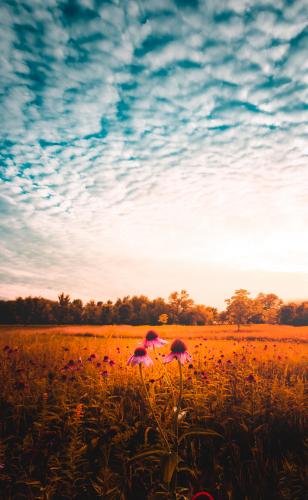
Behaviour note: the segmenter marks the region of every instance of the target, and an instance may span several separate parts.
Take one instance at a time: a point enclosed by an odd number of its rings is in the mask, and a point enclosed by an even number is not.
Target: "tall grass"
[[[179,374],[177,362],[162,366],[163,354],[168,354],[168,346],[151,354],[155,367],[142,370],[151,406],[147,401],[137,368],[128,367],[126,361],[147,328],[117,327],[94,327],[2,328],[0,334],[0,498],[7,500],[19,498],[40,499],[122,499],[191,498],[194,492],[206,489],[216,499],[240,500],[303,499],[305,494],[305,389],[307,358],[306,329],[254,325],[237,338],[233,328],[177,327],[160,327],[159,334],[169,338],[183,336],[194,359],[183,367],[183,393],[177,421],[178,443],[178,460],[166,474],[166,456],[163,452],[165,446],[159,430],[160,425],[169,442],[174,444],[174,401],[178,396]],[[260,340],[239,340],[249,336]],[[159,419],[159,426],[151,410]]]

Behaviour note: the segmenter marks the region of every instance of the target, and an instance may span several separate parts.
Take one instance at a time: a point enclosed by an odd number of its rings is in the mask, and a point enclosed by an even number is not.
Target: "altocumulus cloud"
[[[0,5],[1,169],[1,268],[2,295],[31,291],[53,294],[64,286],[70,291],[84,296],[142,291],[144,283],[138,282],[138,265],[151,276],[150,267],[155,262],[164,261],[177,272],[190,263],[277,272],[308,272],[307,247],[307,122],[308,38],[306,1],[200,0],[103,1],[99,0],[59,1],[4,1]],[[186,276],[184,286],[191,286]]]

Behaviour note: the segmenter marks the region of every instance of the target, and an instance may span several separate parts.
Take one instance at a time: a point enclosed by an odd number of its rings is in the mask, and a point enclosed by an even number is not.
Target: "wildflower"
[[[183,364],[187,361],[191,361],[191,355],[188,353],[187,348],[183,341],[177,339],[172,343],[171,348],[171,353],[165,358],[164,363],[168,363],[174,360],[174,359],[178,360],[181,364]]]
[[[203,491],[195,494],[192,498],[192,500],[214,500],[214,497],[209,493],[205,491]]]
[[[101,366],[101,362],[97,362],[96,365],[97,368],[100,368]]]
[[[152,347],[152,348],[156,347],[158,348],[168,343],[166,340],[160,339],[157,333],[153,330],[149,330],[146,335],[143,345],[145,348]]]
[[[193,369],[193,364],[190,363],[188,367],[189,369]]]
[[[247,376],[245,380],[248,382],[253,383],[257,382],[256,381],[255,378],[253,374],[251,374]]]
[[[70,367],[73,367],[75,364],[74,360],[71,359],[71,361],[70,359],[67,365]]]
[[[26,384],[25,383],[21,381],[17,381],[15,384],[15,387],[16,389],[21,391],[25,389],[26,388]]]
[[[112,360],[110,360],[109,363],[110,366],[114,366],[115,364],[116,363]]]
[[[97,358],[96,354],[92,354],[91,353],[90,358],[95,359]]]
[[[83,415],[83,404],[81,403],[77,405],[75,411],[76,420],[80,420],[80,419]]]
[[[147,353],[146,349],[143,347],[139,347],[135,349],[134,354],[128,360],[127,364],[133,366],[141,364],[146,364],[144,365],[149,366],[153,364],[152,360]]]
[[[109,371],[105,370],[101,372],[101,375],[104,377],[108,377],[108,372]]]
[[[106,355],[103,357],[103,361],[106,362],[110,361],[109,360],[109,356],[107,355]]]

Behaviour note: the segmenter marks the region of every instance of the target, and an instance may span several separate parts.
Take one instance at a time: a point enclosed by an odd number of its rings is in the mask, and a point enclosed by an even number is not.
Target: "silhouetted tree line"
[[[144,295],[120,298],[113,302],[109,300],[105,302],[91,300],[85,304],[79,299],[73,299],[68,295],[61,293],[56,301],[38,297],[18,298],[14,300],[0,300],[0,324],[98,324],[107,325],[111,324],[150,325],[156,325],[161,323],[191,325],[203,325],[208,324],[231,323],[237,324],[239,329],[241,324],[256,323],[276,323],[294,325],[308,325],[308,301],[299,304],[293,303],[283,304],[277,295],[260,293],[255,299],[249,298],[248,290],[240,289],[230,299],[226,299],[227,306],[225,311],[218,312],[216,308],[195,303],[185,290],[171,293],[168,300],[159,297],[152,300]]]

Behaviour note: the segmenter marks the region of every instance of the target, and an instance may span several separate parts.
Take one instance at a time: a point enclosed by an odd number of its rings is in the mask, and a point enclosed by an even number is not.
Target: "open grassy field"
[[[166,498],[191,499],[196,492],[207,491],[216,500],[242,500],[305,499],[305,437],[306,433],[305,392],[308,351],[308,327],[297,328],[273,325],[250,325],[237,333],[235,327],[230,325],[202,327],[162,326],[155,329],[159,336],[170,342],[156,351],[147,349],[154,366],[128,366],[127,361],[146,334],[150,327],[112,326],[74,326],[0,327],[0,499],[94,499],[129,500]],[[175,338],[183,339],[192,358],[182,366],[176,359],[167,364],[163,363]]]

